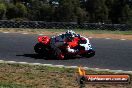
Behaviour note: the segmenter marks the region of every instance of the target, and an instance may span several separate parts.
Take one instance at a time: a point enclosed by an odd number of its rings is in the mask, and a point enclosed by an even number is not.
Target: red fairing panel
[[[75,37],[72,42],[69,42],[69,46],[70,48],[74,48],[74,47],[78,46],[78,43],[80,39],[81,38]]]
[[[38,38],[38,42],[42,43],[46,45],[50,43],[50,38],[47,36],[39,36]]]

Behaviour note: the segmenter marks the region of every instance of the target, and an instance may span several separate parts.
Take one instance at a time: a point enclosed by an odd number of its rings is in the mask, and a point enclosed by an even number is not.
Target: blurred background
[[[78,29],[78,28],[85,29],[92,29],[119,30],[123,31],[128,30],[132,30],[132,0],[0,0],[0,28],[59,28],[63,29],[67,28]]]

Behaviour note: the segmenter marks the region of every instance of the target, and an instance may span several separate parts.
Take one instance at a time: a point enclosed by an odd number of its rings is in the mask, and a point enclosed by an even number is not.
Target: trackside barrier
[[[117,30],[122,31],[128,31],[132,30],[132,25],[128,24],[130,25],[126,24],[112,24],[96,23],[85,23],[79,24],[75,22],[53,22],[37,21],[11,21],[5,20],[7,21],[3,20],[5,21],[0,21],[0,28],[31,28],[35,29],[33,28],[46,29],[79,29],[94,30],[108,30],[113,31]]]

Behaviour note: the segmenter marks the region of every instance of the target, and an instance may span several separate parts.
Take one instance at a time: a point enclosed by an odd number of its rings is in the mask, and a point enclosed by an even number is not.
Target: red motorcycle
[[[74,37],[72,41],[69,41],[65,42],[63,46],[57,48],[61,49],[56,52],[59,52],[59,54],[55,54],[57,49],[52,49],[50,45],[51,38],[47,36],[39,36],[38,38],[38,42],[34,47],[35,52],[39,54],[47,57],[50,58],[64,59],[68,57],[66,56],[70,56],[70,57],[78,55],[85,57],[93,57],[95,55],[95,51],[93,50],[88,38],[82,37],[84,36],[78,37]],[[71,53],[67,52],[66,47],[67,49],[67,46],[73,49],[78,50],[78,52],[76,53]]]

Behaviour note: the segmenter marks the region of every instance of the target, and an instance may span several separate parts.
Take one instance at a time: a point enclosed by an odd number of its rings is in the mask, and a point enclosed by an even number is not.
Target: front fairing
[[[89,39],[84,37],[86,39],[86,43],[85,44],[81,44],[79,45],[85,48],[85,51],[92,50],[93,49],[91,43],[90,44]]]

